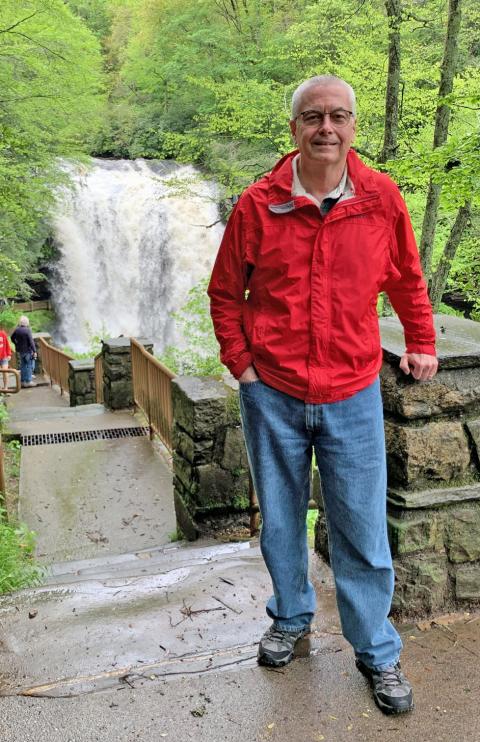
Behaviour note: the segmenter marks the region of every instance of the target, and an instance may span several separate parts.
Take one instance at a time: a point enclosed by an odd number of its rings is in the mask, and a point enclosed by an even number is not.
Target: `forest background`
[[[124,158],[170,158],[195,165],[222,186],[225,205],[292,147],[288,126],[290,96],[299,82],[315,74],[333,73],[349,81],[357,92],[358,132],[355,147],[367,164],[388,171],[399,185],[410,209],[434,303],[437,307],[446,284],[469,299],[472,317],[480,321],[480,12],[478,0],[104,0],[5,0],[0,10],[0,297],[26,296],[39,268],[51,256],[50,219],[55,200],[55,189],[68,178],[62,163],[68,157],[87,161],[89,156]]]

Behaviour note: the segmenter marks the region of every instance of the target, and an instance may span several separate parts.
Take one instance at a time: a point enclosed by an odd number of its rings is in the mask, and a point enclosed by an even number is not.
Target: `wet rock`
[[[471,503],[460,508],[450,509],[448,513],[448,520],[446,526],[446,543],[447,551],[450,561],[455,563],[472,561],[480,559],[480,503]]]
[[[461,423],[441,421],[424,425],[420,427],[409,427],[393,421],[386,421],[385,425],[389,479],[389,483],[393,486],[399,485],[409,487],[416,486],[432,481],[449,483],[451,480],[465,478],[469,472],[470,452],[467,436]]]
[[[455,594],[458,600],[480,600],[480,567],[479,563],[474,565],[463,565],[458,567],[455,576]]]
[[[440,609],[445,603],[448,592],[448,573],[446,555],[423,555],[407,557],[395,561],[395,592],[392,604],[392,611],[407,614],[428,613]]]
[[[388,534],[393,557],[422,550],[433,549],[441,550],[443,546],[443,520],[439,512],[429,509],[410,513],[399,513],[399,518],[389,513],[387,520]]]

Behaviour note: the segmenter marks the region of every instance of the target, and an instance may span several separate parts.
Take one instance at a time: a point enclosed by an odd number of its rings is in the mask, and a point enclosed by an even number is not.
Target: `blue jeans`
[[[306,520],[310,490],[310,468],[314,449],[321,479],[329,541],[331,564],[335,580],[337,601],[344,636],[351,643],[357,657],[370,667],[382,669],[397,662],[402,646],[400,637],[388,619],[394,584],[394,575],[387,535],[386,512],[386,468],[382,402],[378,378],[372,385],[343,401],[327,404],[308,404],[270,387],[260,381],[240,385],[240,405],[249,461],[262,515],[261,550],[272,580],[274,594],[267,603],[267,613],[278,627],[294,631],[309,625],[314,615],[316,600],[313,587],[308,578],[308,554]]]
[[[32,380],[32,356],[31,351],[27,353],[20,353],[20,363],[21,383],[30,383]]]

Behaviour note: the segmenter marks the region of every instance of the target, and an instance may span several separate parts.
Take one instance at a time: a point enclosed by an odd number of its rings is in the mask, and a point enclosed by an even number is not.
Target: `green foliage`
[[[190,290],[187,301],[181,309],[172,315],[188,344],[188,348],[181,349],[171,346],[167,347],[160,358],[161,362],[177,374],[214,375],[222,374],[227,370],[220,362],[218,356],[218,345],[213,330],[209,309],[209,300],[206,292],[208,279],[204,279],[197,285]]]
[[[11,331],[17,326],[19,319],[23,314],[29,317],[31,332],[48,332],[52,331],[55,321],[55,315],[53,311],[49,310],[35,310],[31,312],[19,311],[15,310],[11,307],[7,305],[0,313],[0,328],[3,328],[7,331]]]
[[[7,422],[8,422],[9,416],[7,409],[1,398],[0,399],[0,434],[4,429]]]
[[[0,296],[29,295],[24,281],[35,269],[35,264],[49,231],[48,220],[54,200],[54,187],[66,179],[59,158],[80,156],[87,151],[102,115],[102,78],[100,49],[97,39],[61,0],[3,0],[0,10],[0,91],[0,253],[2,260],[0,267]]]
[[[6,522],[6,512],[0,508],[0,595],[38,584],[42,581],[44,570],[35,563],[33,556],[35,544],[35,533],[22,523],[17,524]]]

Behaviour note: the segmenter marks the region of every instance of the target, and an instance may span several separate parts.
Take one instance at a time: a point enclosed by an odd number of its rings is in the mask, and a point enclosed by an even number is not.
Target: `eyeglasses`
[[[316,127],[323,126],[326,116],[328,116],[332,125],[339,128],[347,125],[353,115],[353,112],[340,108],[339,108],[329,112],[324,112],[316,110],[307,110],[300,113],[296,116],[296,119],[300,118],[303,124],[308,127]]]

